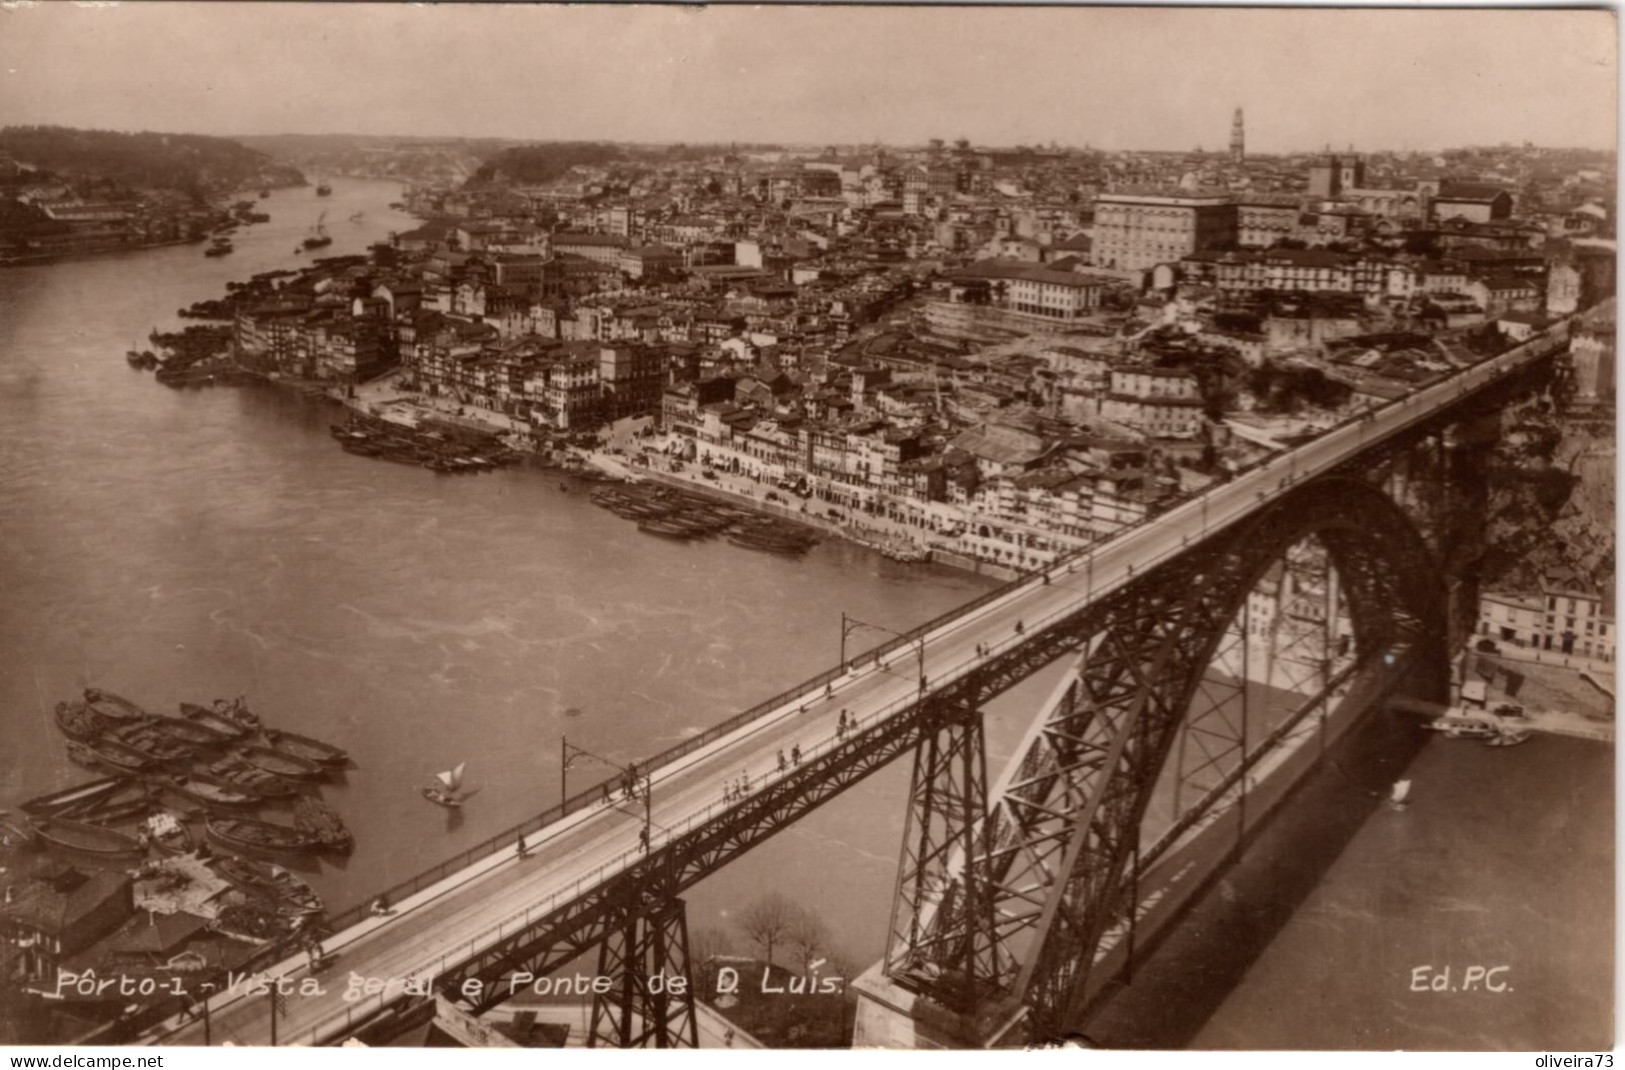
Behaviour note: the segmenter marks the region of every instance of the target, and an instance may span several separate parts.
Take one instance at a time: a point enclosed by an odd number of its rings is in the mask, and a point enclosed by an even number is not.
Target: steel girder
[[[1025,1004],[1031,1029],[1040,1038],[1062,1035],[1077,1011],[1100,938],[1123,915],[1127,870],[1149,798],[1211,656],[1261,575],[1296,542],[1318,537],[1342,581],[1359,666],[1396,684],[1416,663],[1432,661],[1432,691],[1440,684],[1442,599],[1428,547],[1398,506],[1364,481],[1330,478],[1311,481],[1243,523],[1132,582],[1120,596],[1092,606],[1032,638],[1030,656],[1052,661],[1058,653],[1081,650],[1083,662],[1074,686],[1050,710],[988,817],[987,855],[971,859],[972,880],[993,888],[998,946],[994,974],[1009,1003]],[[892,979],[960,1012],[968,1010],[951,989],[921,982],[918,971],[891,973]],[[933,931],[923,947],[965,947],[964,935]],[[959,923],[957,912],[933,910],[922,929]],[[988,674],[1026,675],[1018,665],[1006,665]],[[943,962],[944,977],[959,963]]]
[[[996,989],[999,970],[990,889],[965,870],[961,860],[985,854],[987,791],[983,723],[980,709],[947,707],[938,702],[940,728],[926,734],[916,748],[891,929],[887,942],[886,971],[893,974],[920,971],[920,981],[942,990],[954,990],[955,1004],[971,1008]],[[921,927],[934,909],[950,919]]]
[[[849,738],[844,744],[806,762],[792,774],[757,791],[730,810],[723,819],[658,844],[643,861],[564,906],[508,934],[439,977],[436,986],[454,999],[466,979],[480,980],[480,998],[465,1001],[478,1014],[504,1002],[511,996],[511,978],[520,973],[543,977],[591,949],[625,924],[626,903],[670,900],[738,856],[913,748],[932,723],[934,704],[926,703]]]
[[[914,881],[916,908],[931,916],[918,930],[935,949],[960,949],[937,960],[938,976],[952,983],[931,993],[960,1007],[970,991],[986,1006],[988,982],[1009,993],[1024,969],[1030,1006],[1062,1005],[1073,975],[1059,950],[1029,966],[1013,957],[1020,933],[1035,929],[1044,947],[1093,946],[1116,910],[1115,891],[1143,802],[1142,781],[1159,767],[1181,707],[1170,681],[1187,681],[1206,664],[1196,649],[1199,636],[1217,641],[1223,605],[1233,614],[1241,563],[1260,572],[1287,543],[1319,533],[1347,585],[1361,651],[1416,646],[1416,629],[1400,624],[1416,593],[1430,590],[1426,548],[1395,506],[1363,482],[1328,479],[1311,481],[1246,524],[1211,538],[1114,592],[1028,634],[1020,646],[987,660],[979,671],[940,689],[912,708],[860,733],[737,804],[721,819],[659,844],[644,860],[592,891],[494,942],[441,976],[436,986],[455,998],[464,980],[479,979],[482,996],[469,1002],[476,1014],[507,1000],[513,974],[547,975],[607,939],[625,919],[618,905],[645,894],[668,900],[955,721],[943,711],[971,711],[1060,658],[1087,648],[1090,668],[1071,711],[1047,724],[1040,747],[1022,759],[1031,767],[970,842],[994,904],[993,944],[981,936],[986,912],[940,879]],[[963,756],[981,747],[965,735],[939,743],[939,753]],[[1340,543],[1334,531],[1339,521],[1349,528]],[[926,851],[939,871],[945,856]],[[1048,893],[1062,884],[1068,893],[1058,899]],[[933,932],[936,923],[959,932]]]
[[[611,994],[599,993],[595,988],[588,1046],[641,1047],[698,1047],[698,1041],[685,906],[682,900],[649,901],[625,903],[600,946],[598,977],[612,979]]]

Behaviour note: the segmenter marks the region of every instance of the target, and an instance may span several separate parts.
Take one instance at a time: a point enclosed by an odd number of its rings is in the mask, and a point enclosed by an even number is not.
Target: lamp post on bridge
[[[586,758],[608,766],[622,773],[624,785],[636,785],[640,779],[643,784],[643,795],[645,803],[644,828],[646,840],[652,825],[652,778],[647,771],[639,772],[634,762],[629,766],[623,766],[578,746],[569,744],[567,738],[561,735],[561,811],[568,803],[567,775],[571,764],[579,758]]]
[[[925,670],[925,644],[923,636],[910,637],[891,629],[852,617],[843,611],[841,615],[840,663],[844,671],[847,666],[846,651],[846,641],[851,632],[865,627],[880,631],[915,644],[918,662],[920,686],[923,693],[927,685]]]

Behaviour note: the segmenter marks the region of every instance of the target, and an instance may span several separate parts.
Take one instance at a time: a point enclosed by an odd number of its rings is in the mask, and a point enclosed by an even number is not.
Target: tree
[[[753,902],[742,911],[738,920],[739,928],[752,943],[761,948],[768,963],[772,966],[774,948],[785,941],[798,913],[796,906],[781,893],[771,892]]]
[[[822,918],[814,911],[804,908],[797,908],[785,935],[785,942],[799,957],[804,971],[810,971],[812,962],[828,949],[830,934]]]

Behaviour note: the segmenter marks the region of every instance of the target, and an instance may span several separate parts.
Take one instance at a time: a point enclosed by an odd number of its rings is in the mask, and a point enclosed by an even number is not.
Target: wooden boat
[[[678,525],[666,520],[649,520],[638,523],[638,529],[643,532],[680,540],[692,539],[696,533],[687,527]]]
[[[129,778],[121,776],[111,776],[30,799],[21,804],[21,809],[29,815],[48,815],[110,795],[129,782]]]
[[[141,772],[156,763],[147,755],[115,739],[104,738],[90,743],[69,742],[67,746],[69,758],[79,764],[92,768],[106,768],[127,773]]]
[[[241,734],[234,735],[212,727],[199,721],[173,717],[154,715],[148,724],[169,739],[182,745],[193,747],[208,747],[225,745]]]
[[[245,729],[258,730],[261,726],[261,719],[248,709],[242,696],[229,702],[216,698],[212,711],[218,716],[226,718]]]
[[[95,688],[85,688],[84,693],[84,700],[98,713],[113,720],[138,721],[144,720],[149,716],[147,711],[130,701],[110,692]]]
[[[207,772],[232,788],[253,794],[261,798],[280,798],[290,796],[297,792],[298,786],[295,782],[275,775],[248,764],[240,758],[232,756],[213,763],[207,767]]]
[[[291,916],[320,913],[324,908],[323,900],[308,883],[283,867],[242,857],[226,855],[218,858],[215,864],[216,870],[229,881],[249,894],[276,899],[277,912]]]
[[[324,801],[314,796],[300,796],[293,804],[295,827],[316,836],[324,847],[347,853],[354,848],[354,837],[336,810]]]
[[[236,848],[298,852],[310,851],[320,845],[316,837],[291,827],[245,818],[215,817],[206,821],[207,833],[218,842]]]
[[[241,738],[249,733],[250,728],[231,718],[197,704],[183,702],[178,705],[183,716],[193,722],[220,733],[228,738]]]
[[[82,701],[70,702],[57,702],[54,713],[56,722],[59,729],[70,738],[85,741],[96,739],[114,722],[98,714]]]
[[[264,736],[276,750],[320,764],[342,766],[348,762],[349,756],[345,750],[312,738],[286,731],[269,729],[264,732]]]
[[[236,749],[233,753],[252,766],[277,776],[301,779],[314,779],[324,776],[324,770],[316,762],[276,748],[263,746],[244,746]]]
[[[460,763],[453,769],[436,774],[437,783],[421,789],[422,794],[430,801],[447,808],[457,809],[461,807],[466,796],[460,788],[467,763]]]
[[[142,753],[157,762],[179,761],[191,758],[195,748],[170,738],[151,723],[140,723],[113,729],[103,740],[115,740]]]
[[[151,790],[145,783],[132,779],[111,794],[79,803],[57,811],[55,816],[102,824],[109,824],[144,816],[151,810],[154,802]]]
[[[99,825],[58,817],[36,819],[36,827],[40,838],[48,844],[79,853],[104,857],[138,856],[146,853],[145,847],[136,839],[124,833]]]
[[[147,819],[143,826],[143,832],[151,843],[155,845],[161,852],[172,855],[185,854],[195,849],[196,843],[191,833],[175,814],[167,811],[160,811]]]
[[[223,807],[244,807],[256,805],[261,801],[262,796],[243,789],[222,779],[202,774],[192,773],[169,778],[165,783],[167,787],[184,797],[208,808]]]

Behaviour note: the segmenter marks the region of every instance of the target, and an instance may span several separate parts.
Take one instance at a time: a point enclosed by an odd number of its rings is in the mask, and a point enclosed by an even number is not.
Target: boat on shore
[[[323,800],[313,796],[301,796],[295,800],[293,808],[295,827],[317,837],[323,847],[346,853],[354,848],[354,836],[344,823],[337,811]]]
[[[30,799],[20,805],[23,812],[32,815],[48,816],[110,795],[129,782],[129,778],[121,776],[110,776],[83,784],[53,792]]]
[[[108,858],[143,855],[147,850],[139,840],[122,832],[99,825],[58,817],[37,818],[35,824],[39,837],[47,844],[82,854]]]
[[[85,743],[70,741],[67,746],[69,759],[87,768],[111,770],[128,774],[142,772],[157,763],[146,754],[115,739],[105,738]]]
[[[195,849],[196,843],[190,831],[175,814],[168,811],[160,811],[147,818],[142,827],[142,831],[149,841],[163,853],[173,855],[185,854]]]
[[[242,733],[232,734],[199,721],[158,715],[154,715],[148,724],[161,734],[180,744],[195,747],[211,747],[224,745],[239,737]]]
[[[238,757],[232,756],[213,763],[207,769],[208,774],[230,787],[265,799],[287,797],[296,793],[299,787],[295,782],[268,772],[250,764]]]
[[[85,688],[83,694],[84,700],[96,713],[114,720],[137,721],[145,720],[149,715],[147,711],[131,701],[113,693],[96,688]]]
[[[98,738],[109,727],[110,721],[93,711],[88,705],[81,701],[57,703],[54,713],[57,726],[66,735],[73,739],[85,742]]]
[[[313,738],[282,730],[266,729],[263,734],[268,742],[278,751],[296,756],[322,765],[343,766],[349,762],[349,754],[341,748]]]
[[[677,524],[667,520],[652,519],[639,522],[638,529],[644,532],[683,541],[696,537],[697,533],[687,526]]]
[[[210,837],[228,847],[293,852],[308,852],[319,846],[318,838],[294,828],[247,818],[225,817],[213,817],[206,820],[206,828]]]
[[[151,811],[155,802],[152,791],[144,782],[130,779],[111,794],[58,810],[54,816],[101,824],[109,824],[143,817]]]
[[[308,883],[283,867],[238,856],[226,855],[218,857],[214,867],[221,876],[243,891],[251,895],[275,900],[278,913],[291,916],[315,914],[323,911],[324,904],[321,898]]]
[[[194,755],[194,747],[171,738],[158,727],[149,721],[137,724],[132,724],[113,729],[104,736],[104,740],[114,740],[144,754],[156,762],[185,761]]]
[[[229,702],[222,699],[215,699],[213,706],[213,715],[226,719],[247,730],[258,730],[261,726],[261,719],[247,707],[243,695]]]
[[[221,778],[195,772],[174,776],[165,781],[165,786],[187,799],[209,808],[219,807],[236,808],[255,806],[261,802],[262,796],[246,790]]]
[[[181,702],[179,706],[181,714],[190,721],[216,732],[229,739],[240,739],[249,734],[250,729],[236,720],[225,716],[214,710],[193,703]]]
[[[300,756],[274,747],[250,745],[237,747],[232,753],[248,764],[275,776],[303,780],[322,778],[325,774],[323,767],[315,762]]]

